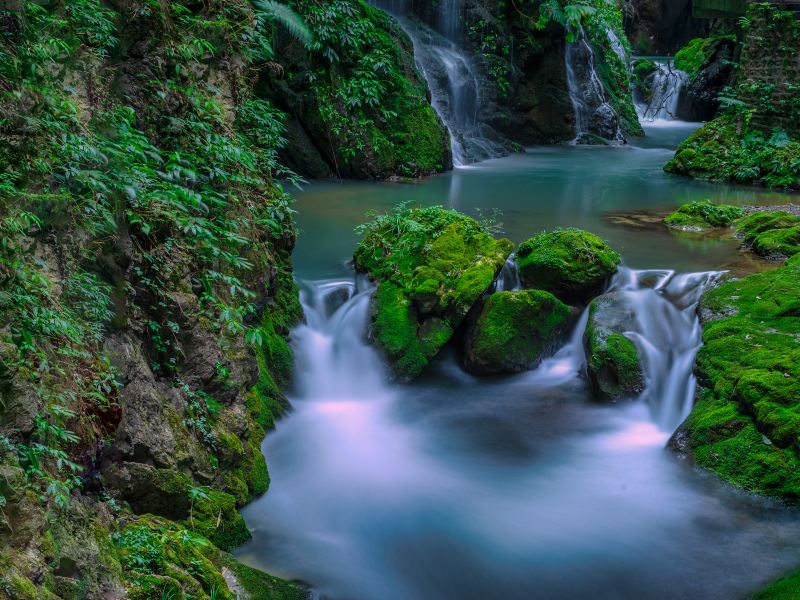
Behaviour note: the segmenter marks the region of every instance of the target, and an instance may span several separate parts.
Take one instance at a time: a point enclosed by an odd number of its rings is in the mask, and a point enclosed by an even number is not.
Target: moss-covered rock
[[[567,332],[574,313],[570,308],[548,292],[537,290],[497,292],[488,298],[480,314],[465,338],[464,349],[464,363],[467,370],[472,373],[482,375],[519,372],[535,366],[562,335]]]
[[[125,570],[129,587],[127,597],[139,600],[160,600],[170,594],[180,597],[190,597],[203,600],[244,598],[278,600],[297,600],[308,597],[306,591],[299,586],[265,574],[241,564],[232,556],[222,551],[206,538],[165,519],[146,515],[129,522],[116,537],[116,546]]]
[[[617,295],[610,293],[595,299],[590,306],[589,318],[584,336],[584,344],[587,356],[587,372],[593,392],[598,399],[615,401],[622,398],[632,398],[644,391],[644,379],[642,367],[636,346],[623,333],[632,329],[634,316]]]
[[[355,267],[379,283],[372,304],[372,336],[386,354],[396,373],[404,378],[411,378],[419,374],[449,339],[481,296],[491,285],[513,249],[513,244],[508,240],[496,240],[475,221],[466,215],[439,207],[408,209],[401,206],[389,215],[382,215],[364,227],[365,236],[354,255]]]
[[[778,211],[770,212],[758,211],[750,214],[737,223],[737,235],[744,238],[745,243],[750,244],[753,251],[766,258],[781,259],[791,256],[800,252],[800,217],[785,211]]]
[[[794,501],[800,500],[800,330],[800,258],[796,255],[781,268],[728,282],[708,292],[701,303],[701,314],[705,323],[704,344],[698,354],[695,368],[701,388],[698,401],[687,420],[673,438],[673,446],[693,456],[696,464],[749,491],[779,496]]]
[[[714,204],[709,200],[686,203],[676,211],[666,217],[664,221],[670,228],[688,231],[701,231],[711,228],[729,227],[737,219],[741,218],[744,213],[742,207],[720,204]]]
[[[516,254],[522,284],[528,288],[543,289],[552,293],[567,303],[585,302],[593,296],[601,292],[608,279],[615,273],[621,257],[599,237],[586,231],[570,228],[541,233],[520,244]]]
[[[222,550],[231,551],[252,537],[242,517],[237,510],[237,505],[235,497],[229,494],[210,489],[207,494],[196,502],[191,508],[190,518],[182,523],[186,528],[205,537]]]

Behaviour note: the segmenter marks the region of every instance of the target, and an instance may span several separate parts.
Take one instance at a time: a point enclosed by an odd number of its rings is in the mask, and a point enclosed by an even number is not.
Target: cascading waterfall
[[[691,410],[694,395],[695,381],[692,371],[695,356],[702,342],[702,328],[696,313],[696,307],[705,289],[722,275],[717,272],[678,274],[669,270],[635,270],[621,267],[607,293],[631,314],[632,328],[624,334],[635,343],[642,359],[646,382],[646,388],[643,396],[649,404],[654,421],[662,430],[670,433],[675,430]]]
[[[619,126],[619,120],[616,112],[608,101],[604,87],[595,69],[594,51],[581,30],[580,38],[576,41],[566,43],[565,62],[569,95],[575,116],[575,136],[573,143],[577,144],[590,142],[592,137],[623,143],[625,141]]]
[[[637,111],[641,120],[646,121],[676,120],[677,118],[681,93],[688,80],[687,74],[683,71],[674,68],[671,61],[657,63],[658,69],[647,78],[646,85],[650,91],[649,97],[640,100],[637,104]]]
[[[515,258],[516,257],[512,254],[506,261],[502,270],[496,281],[496,291],[512,291],[521,289],[521,284],[519,272]]]
[[[450,133],[453,161],[456,167],[502,156],[508,153],[502,139],[480,120],[481,96],[481,79],[472,60],[461,46],[463,22],[463,11],[462,0],[444,0],[436,6],[434,29],[412,17],[408,2],[401,0],[371,0],[372,3],[397,17],[402,27],[413,43],[415,60],[431,92],[431,104]]]

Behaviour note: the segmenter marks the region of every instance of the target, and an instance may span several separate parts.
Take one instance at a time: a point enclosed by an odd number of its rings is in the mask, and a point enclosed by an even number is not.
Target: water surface
[[[319,596],[339,600],[595,598],[600,599],[682,598],[723,599],[742,597],[800,563],[800,515],[777,504],[739,492],[679,460],[663,446],[688,406],[694,383],[688,368],[697,333],[692,303],[708,275],[640,274],[625,268],[616,286],[635,307],[642,326],[630,335],[640,343],[653,343],[646,391],[639,400],[606,406],[592,403],[584,375],[579,329],[559,353],[534,371],[511,377],[476,379],[460,370],[454,348],[448,348],[419,381],[409,385],[391,384],[380,356],[364,342],[370,291],[365,281],[355,282],[345,263],[358,240],[353,231],[367,209],[387,209],[401,200],[447,205],[477,216],[478,208],[500,207],[509,237],[517,241],[554,226],[580,226],[598,233],[620,250],[629,267],[695,272],[715,271],[747,261],[734,240],[699,242],[656,227],[633,230],[613,224],[607,211],[667,210],[685,201],[709,198],[738,204],[787,202],[787,197],[761,190],[714,186],[666,175],[660,170],[674,145],[691,130],[686,127],[648,127],[652,137],[626,148],[545,147],[411,185],[366,183],[314,183],[298,199],[301,234],[294,259],[309,322],[294,333],[297,367],[291,399],[296,409],[265,439],[264,448],[273,481],[269,492],[242,511],[255,536],[239,553],[244,561],[285,577],[309,581]]]

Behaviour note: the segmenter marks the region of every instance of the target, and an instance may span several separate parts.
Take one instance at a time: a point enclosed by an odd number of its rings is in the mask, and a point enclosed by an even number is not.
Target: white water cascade
[[[625,141],[619,125],[618,115],[608,101],[604,87],[595,69],[595,60],[593,48],[586,40],[585,35],[581,32],[580,38],[576,41],[566,43],[565,62],[569,95],[575,116],[575,136],[573,143],[577,144],[590,142],[593,137],[621,143]]]
[[[658,68],[655,72],[648,77],[646,84],[650,91],[649,97],[640,100],[637,104],[637,111],[641,120],[649,122],[677,120],[681,93],[688,80],[687,74],[683,71],[674,68],[671,61],[656,63]]]
[[[629,314],[630,330],[624,334],[635,343],[642,359],[646,385],[643,397],[649,405],[653,420],[662,431],[672,433],[686,417],[691,409],[694,396],[695,380],[692,371],[695,356],[702,342],[702,328],[696,313],[697,305],[705,289],[722,275],[717,272],[678,274],[669,270],[635,270],[620,267],[607,294]]]
[[[460,166],[502,156],[508,153],[502,139],[480,119],[481,97],[481,78],[472,59],[461,45],[463,22],[463,0],[443,0],[436,6],[435,21],[432,28],[411,15],[409,3],[403,0],[370,0],[373,4],[393,14],[413,43],[415,60],[431,92],[431,104],[450,133],[454,166]]]

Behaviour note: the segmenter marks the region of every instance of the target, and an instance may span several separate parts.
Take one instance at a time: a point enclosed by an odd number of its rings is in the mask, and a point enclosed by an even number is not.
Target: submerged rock
[[[516,255],[521,279],[524,287],[547,290],[568,303],[583,303],[593,296],[603,291],[606,282],[616,270],[620,262],[620,256],[599,237],[583,230],[571,228],[557,230],[536,235],[520,245]]]
[[[781,268],[730,281],[708,292],[701,302],[701,314],[704,319],[703,346],[698,353],[695,369],[700,386],[697,401],[690,415],[672,439],[670,446],[690,456],[698,466],[710,470],[729,482],[752,492],[779,496],[797,502],[800,498],[800,356],[800,257],[794,256]]]
[[[486,302],[481,313],[465,338],[464,351],[464,365],[469,372],[480,375],[520,372],[533,367],[540,362],[544,354],[567,332],[574,315],[573,311],[549,292],[538,290],[495,292]]]
[[[400,207],[389,215],[381,215],[365,227],[366,235],[353,256],[357,270],[368,273],[379,284],[372,303],[372,337],[386,355],[398,376],[409,379],[419,374],[450,338],[472,308],[493,282],[513,249],[513,243],[506,239],[495,240],[474,220],[460,213],[439,207],[408,209]]]
[[[644,378],[640,359],[635,345],[623,334],[633,328],[635,316],[626,306],[617,294],[610,293],[594,300],[590,307],[589,318],[584,336],[584,343],[587,355],[587,372],[593,392],[598,399],[613,400],[635,397],[644,390]]]

